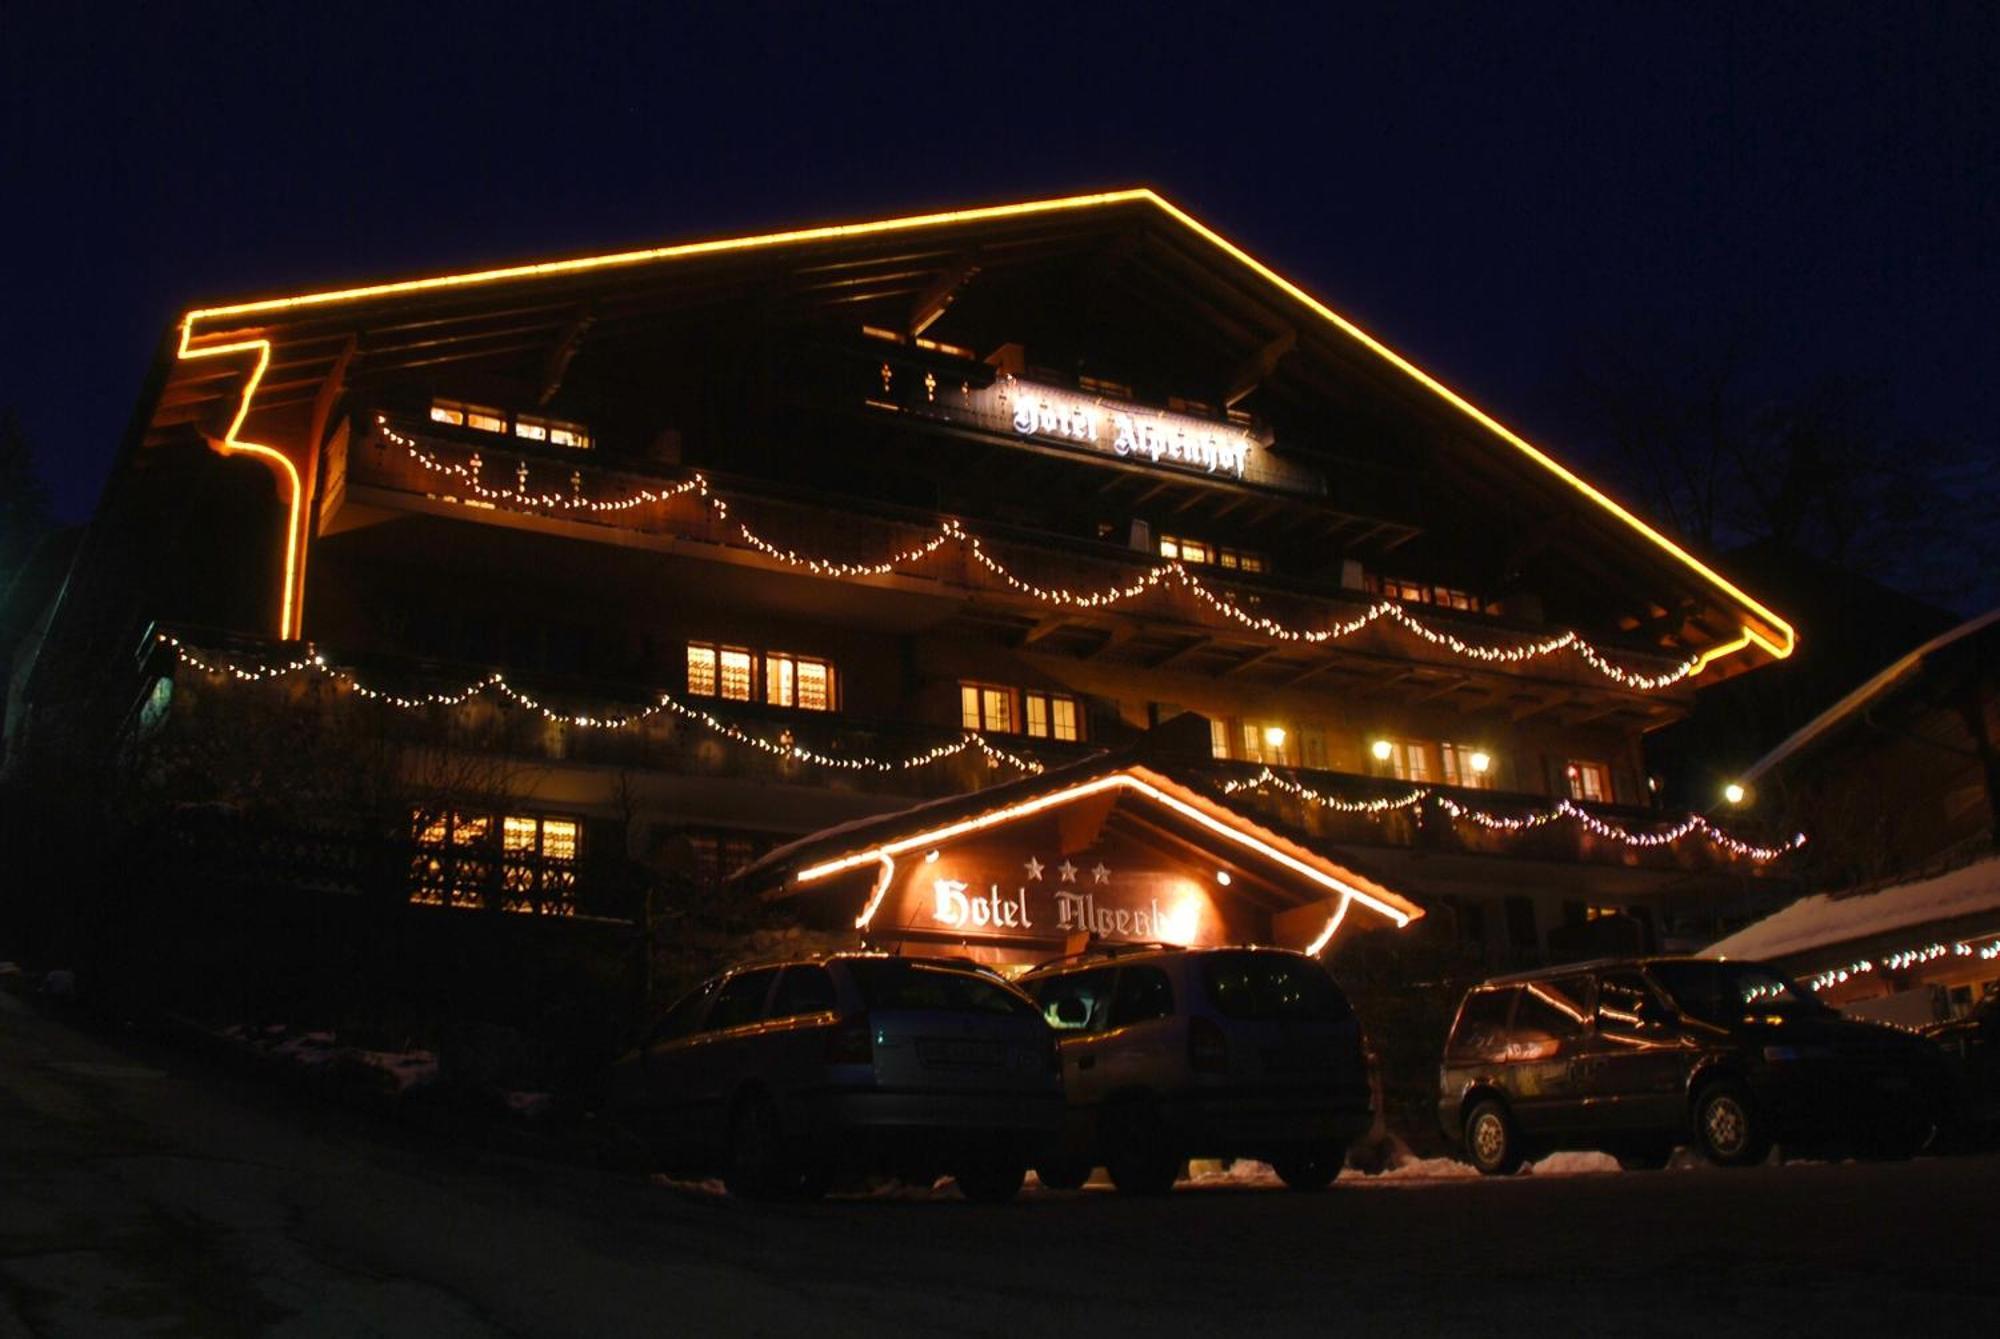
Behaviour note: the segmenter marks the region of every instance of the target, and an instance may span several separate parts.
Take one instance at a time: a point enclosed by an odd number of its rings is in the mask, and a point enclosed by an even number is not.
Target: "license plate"
[[[1002,1059],[1001,1047],[997,1043],[988,1041],[949,1039],[919,1040],[917,1049],[920,1062],[929,1067],[974,1067],[979,1068],[998,1067]]]

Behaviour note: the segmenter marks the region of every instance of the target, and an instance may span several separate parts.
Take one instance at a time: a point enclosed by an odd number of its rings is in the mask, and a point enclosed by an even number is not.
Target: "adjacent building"
[[[329,895],[388,878],[414,914],[629,919],[648,874],[702,897],[729,876],[880,944],[957,945],[1001,962],[1029,961],[1073,938],[1249,938],[1317,947],[1350,928],[1427,923],[1501,966],[1659,941],[1781,862],[1790,842],[1739,836],[1656,804],[1640,741],[1688,712],[1695,689],[1791,653],[1786,620],[1543,451],[1228,240],[1150,191],[1132,191],[709,241],[218,304],[188,312],[164,342],[107,495],[10,711],[9,767],[45,746],[121,757],[149,733],[182,727],[270,745],[262,786],[201,773],[233,808],[312,835],[315,850],[388,840],[395,859],[327,859],[311,881]],[[362,761],[292,776],[336,728]]]

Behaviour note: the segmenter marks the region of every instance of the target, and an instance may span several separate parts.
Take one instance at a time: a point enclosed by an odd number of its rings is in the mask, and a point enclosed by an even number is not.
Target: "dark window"
[[[1050,977],[1031,983],[1028,988],[1050,1026],[1061,1032],[1079,1032],[1091,1030],[1103,1023],[1108,1013],[1115,969],[1105,967]],[[1081,1006],[1079,1018],[1063,1019],[1061,1006],[1070,1000]]]
[[[1643,978],[1636,970],[1625,969],[1603,972],[1598,981],[1597,1016],[1600,1030],[1618,1034],[1629,1034],[1639,1030],[1659,1011],[1653,993]]]
[[[1219,1013],[1234,1019],[1258,1021],[1290,1020],[1305,1021],[1340,1021],[1352,1016],[1349,1003],[1323,967],[1307,958],[1282,953],[1225,951],[1202,956],[1202,973],[1209,998]]]
[[[1475,990],[1467,996],[1461,1007],[1448,1050],[1452,1059],[1476,1059],[1497,1056],[1505,1045],[1508,1016],[1517,992],[1514,988]]]
[[[834,1010],[837,1006],[836,992],[830,973],[823,967],[814,964],[788,967],[783,974],[770,1014],[775,1019]]]
[[[1111,1027],[1122,1027],[1150,1020],[1171,1016],[1174,1011],[1173,990],[1167,974],[1158,967],[1135,965],[1123,968],[1118,979],[1109,1021]]]
[[[1766,968],[1754,964],[1725,962],[1673,961],[1650,963],[1648,970],[1684,1013],[1709,1022],[1725,1025],[1738,1022],[1747,1014],[1785,1010],[1814,1011],[1820,1006],[1801,987]]]
[[[767,968],[742,973],[730,979],[722,988],[708,1017],[705,1031],[713,1031],[731,1028],[759,1021],[764,1015],[764,1002],[772,982],[778,973],[778,968]]]
[[[926,1011],[986,1014],[1034,1014],[1034,1007],[1008,987],[979,973],[886,959],[856,959],[848,963],[867,1008],[888,1011]]]
[[[1589,977],[1567,977],[1553,980],[1528,982],[1524,985],[1512,1029],[1516,1040],[1531,1043],[1542,1041],[1560,1042],[1579,1036],[1585,1030],[1589,1017],[1587,1003]]]
[[[703,1009],[715,991],[718,981],[712,980],[703,984],[683,997],[669,1009],[656,1026],[653,1040],[658,1043],[688,1036],[695,1030]]]
[[[1460,908],[1460,918],[1461,936],[1466,943],[1484,946],[1487,937],[1486,922],[1486,908],[1483,901],[1470,901]]]
[[[1510,945],[1517,949],[1532,950],[1538,947],[1538,940],[1533,902],[1528,897],[1512,896],[1506,899],[1506,915]]]

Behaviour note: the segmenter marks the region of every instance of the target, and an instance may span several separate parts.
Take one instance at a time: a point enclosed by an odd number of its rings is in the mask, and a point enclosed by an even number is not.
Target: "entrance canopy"
[[[1424,911],[1401,893],[1266,826],[1214,795],[1128,757],[1098,759],[1024,780],[820,832],[773,852],[739,876],[770,898],[794,900],[807,921],[830,929],[851,927],[872,945],[952,946],[984,961],[1039,961],[1089,938],[1116,943],[1271,944],[1318,952],[1348,923],[1406,926]]]

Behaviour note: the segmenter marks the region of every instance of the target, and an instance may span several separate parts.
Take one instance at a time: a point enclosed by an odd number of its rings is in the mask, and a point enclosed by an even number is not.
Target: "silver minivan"
[[[1194,1157],[1247,1158],[1268,1162],[1292,1189],[1321,1190],[1340,1172],[1348,1146],[1372,1123],[1370,1089],[1360,1027],[1344,994],[1321,963],[1301,953],[1269,948],[1182,948],[1099,949],[1038,967],[1019,980],[1059,1036],[1068,1113],[1062,1142],[1035,1166],[1041,1183],[1057,1189],[1079,1187],[1100,1164],[1123,1193],[1159,1193],[1171,1188],[1183,1162]]]
[[[644,1143],[658,1165],[688,1174],[722,1173],[731,1192],[748,1196],[817,1196],[842,1172],[884,1170],[919,1180],[949,1173],[970,1200],[999,1201],[1015,1195],[1032,1160],[1061,1128],[1063,1103],[1054,1035],[1034,1004],[1003,980],[967,964],[845,952],[793,962],[742,967],[704,983],[671,1007],[643,1046],[614,1065],[605,1088],[605,1114]]]

